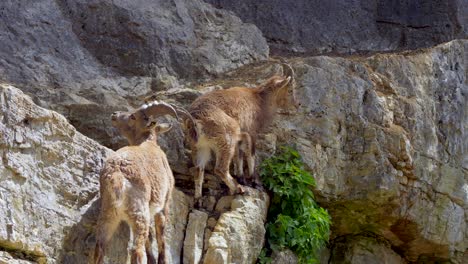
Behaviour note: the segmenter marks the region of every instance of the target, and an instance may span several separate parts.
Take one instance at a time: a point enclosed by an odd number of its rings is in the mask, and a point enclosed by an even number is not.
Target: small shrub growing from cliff
[[[273,194],[268,214],[268,218],[266,227],[267,231],[267,238],[269,249],[263,251],[260,257],[260,263],[268,263],[270,259],[267,255],[272,251],[278,251],[284,248],[290,248],[299,258],[300,263],[316,263],[318,253],[326,244],[329,238],[331,219],[327,211],[319,206],[315,201],[311,188],[315,186],[315,182],[311,174],[304,170],[304,166],[299,154],[296,150],[288,147],[282,147],[276,155],[264,161],[261,166],[261,170],[260,174],[264,184]]]

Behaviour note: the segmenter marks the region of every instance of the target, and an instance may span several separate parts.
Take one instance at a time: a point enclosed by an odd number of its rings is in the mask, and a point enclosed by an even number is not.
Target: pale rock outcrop
[[[0,247],[9,251],[18,251],[27,256],[31,260],[42,262],[46,259],[51,263],[59,262],[58,257],[61,253],[61,246],[68,235],[72,226],[79,222],[83,210],[89,207],[90,203],[96,195],[99,171],[104,159],[111,151],[79,133],[58,113],[38,107],[34,104],[30,98],[14,87],[0,83],[0,152],[2,159],[0,166],[0,179],[2,183],[0,187]]]
[[[207,224],[208,214],[204,212],[198,210],[194,210],[189,214],[189,218],[185,234],[184,247],[183,263],[190,264],[196,264],[200,262],[203,252],[204,242],[205,228]]]
[[[333,245],[332,253],[332,257],[328,263],[332,264],[349,263],[385,264],[403,264],[407,263],[404,259],[392,250],[388,242],[384,241],[380,241],[376,238],[367,236],[352,236],[348,237],[342,238]]]
[[[247,195],[237,196],[232,200],[230,210],[224,213],[222,213],[216,224],[209,240],[205,258],[203,263],[255,263],[264,243],[265,233],[264,223],[266,219],[269,202],[269,198],[267,194],[263,192],[248,188]]]
[[[279,120],[273,130],[278,142],[294,142],[309,169],[313,172],[317,182],[316,194],[322,204],[328,208],[333,220],[332,237],[361,233],[369,231],[385,238],[402,257],[411,262],[428,258],[449,259],[455,263],[462,263],[468,247],[467,211],[468,207],[467,168],[468,132],[468,87],[467,76],[468,41],[454,41],[422,51],[349,58],[331,57],[315,57],[295,60],[294,65],[297,74],[298,92],[303,107],[297,112]]]
[[[7,252],[1,251],[0,252],[0,264],[30,264],[35,262],[16,258],[11,254]]]

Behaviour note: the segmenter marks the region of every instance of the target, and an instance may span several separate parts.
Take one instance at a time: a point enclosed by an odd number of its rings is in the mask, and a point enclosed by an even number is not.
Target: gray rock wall
[[[273,54],[294,53],[344,53],[360,51],[386,51],[426,47],[458,38],[468,38],[468,0],[451,0],[447,1],[429,0],[390,0],[360,0],[346,1],[334,0],[330,1],[310,0],[299,1],[277,0],[238,1],[222,0],[205,0],[217,7],[232,11],[245,22],[252,23],[258,26],[268,40]]]
[[[243,23],[240,19],[225,11],[216,9],[201,1],[106,1],[55,1],[51,0],[23,1],[6,0],[0,2],[0,75],[1,80],[17,86],[34,97],[35,101],[41,106],[55,110],[66,116],[79,131],[114,149],[120,147],[125,143],[110,127],[109,115],[116,110],[124,110],[141,103],[144,96],[155,90],[162,90],[180,86],[179,82],[191,82],[207,78],[252,62],[266,59],[268,55],[268,46],[260,31],[255,26]]]

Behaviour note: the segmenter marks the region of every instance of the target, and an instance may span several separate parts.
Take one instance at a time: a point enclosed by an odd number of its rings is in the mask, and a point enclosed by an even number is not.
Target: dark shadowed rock
[[[268,40],[273,54],[288,52],[299,53],[344,53],[358,51],[385,51],[426,47],[458,38],[468,38],[468,0],[451,0],[447,1],[431,0],[405,0],[401,1],[373,0],[356,0],[348,1],[334,0],[330,1],[310,0],[297,1],[281,0],[259,0],[255,1],[243,0],[238,1],[222,0],[204,0],[218,7],[233,11],[245,22],[252,23],[258,26]]]
[[[109,114],[117,110],[125,110],[142,103],[142,98],[150,92],[180,86],[179,81],[197,81],[252,62],[265,59],[268,55],[268,47],[260,32],[255,26],[243,23],[240,19],[226,11],[218,10],[199,0],[195,1],[67,1],[40,0],[36,1],[17,1],[7,0],[0,3],[0,80],[15,85],[32,96],[36,103],[64,114],[78,130],[106,145],[115,148],[122,146],[122,141],[110,126]]]
[[[200,0],[192,1],[152,1],[148,0],[136,1],[113,1],[105,0],[83,1],[68,1],[63,5],[65,13],[70,16],[73,26],[73,30],[82,42],[84,47],[103,64],[125,75],[136,75],[153,76],[163,69],[167,69],[170,74],[186,79],[197,79],[208,74],[217,74],[257,60],[265,59],[268,54],[268,48],[260,32],[255,26],[242,23],[239,18],[225,11],[215,9]]]

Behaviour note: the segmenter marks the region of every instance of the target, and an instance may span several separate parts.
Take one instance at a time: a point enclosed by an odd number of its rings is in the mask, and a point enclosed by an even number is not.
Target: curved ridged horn
[[[291,77],[292,80],[296,79],[295,78],[295,74],[293,69],[290,64],[284,62],[280,65],[282,65],[283,75],[288,76],[286,77]]]
[[[170,104],[182,118],[183,119],[188,119],[193,123],[195,123],[194,119],[190,113],[185,109],[182,107],[172,104]]]
[[[174,107],[169,104],[162,101],[158,102],[159,101],[154,101],[147,104],[145,104],[137,110],[142,111],[147,117],[151,116],[155,118],[166,115],[171,115],[178,119],[179,119],[178,113],[177,112],[174,108]]]
[[[185,120],[189,120],[191,124],[190,125],[189,127],[185,127],[188,129],[190,137],[193,139],[191,140],[197,141],[198,139],[198,133],[197,131],[195,119],[193,117],[187,110],[182,107],[175,105],[171,104],[176,110],[179,115]]]

